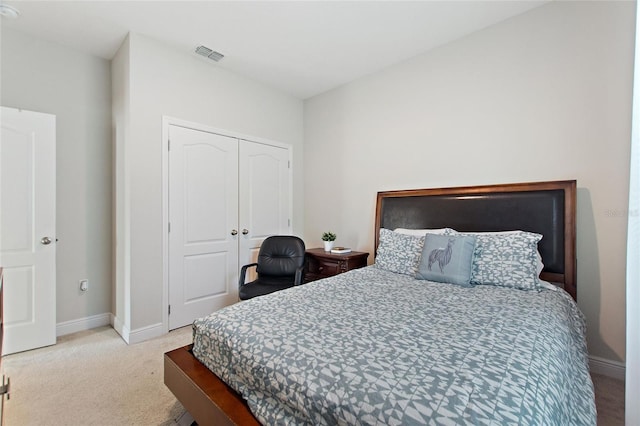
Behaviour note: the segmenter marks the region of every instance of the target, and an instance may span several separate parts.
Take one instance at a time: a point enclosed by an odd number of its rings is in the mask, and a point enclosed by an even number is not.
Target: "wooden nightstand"
[[[304,281],[308,282],[332,276],[355,269],[367,266],[367,260],[369,253],[353,251],[348,253],[340,254],[333,254],[329,252],[325,252],[323,248],[306,249],[307,267],[305,273]]]

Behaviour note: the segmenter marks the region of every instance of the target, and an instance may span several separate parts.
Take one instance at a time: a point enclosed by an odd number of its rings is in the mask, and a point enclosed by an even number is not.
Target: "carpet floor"
[[[3,357],[4,374],[11,378],[11,395],[4,407],[6,425],[161,425],[173,425],[185,410],[163,383],[163,353],[192,342],[191,327],[176,330],[163,337],[128,346],[110,326],[59,337],[56,345]]]
[[[592,378],[594,385],[599,426],[625,426],[625,382],[604,375],[592,374]]]
[[[5,424],[10,426],[83,425],[108,426],[141,425],[179,426],[191,424],[192,419],[163,383],[163,354],[168,351],[192,343],[191,326],[169,332],[166,336],[128,346],[111,327],[104,327],[60,337],[56,345],[3,357],[4,374],[11,378],[11,399],[5,402]],[[604,376],[594,374],[593,378],[596,394],[599,426],[613,426],[624,425],[624,382]]]

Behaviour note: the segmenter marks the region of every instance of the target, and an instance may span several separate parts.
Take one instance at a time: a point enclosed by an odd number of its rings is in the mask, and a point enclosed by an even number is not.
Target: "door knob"
[[[249,233],[248,228],[247,230],[246,228],[242,230],[242,234],[245,235],[247,235]]]
[[[231,235],[234,236],[238,234],[238,231],[234,229],[231,231]]]
[[[49,245],[52,241],[51,238],[47,237],[43,237],[41,240],[41,244],[45,245]]]

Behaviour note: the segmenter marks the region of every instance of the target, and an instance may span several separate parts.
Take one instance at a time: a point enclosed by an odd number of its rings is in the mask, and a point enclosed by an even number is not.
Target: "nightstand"
[[[367,260],[369,253],[363,252],[352,251],[348,253],[340,254],[333,254],[329,252],[325,252],[323,248],[306,249],[307,266],[305,273],[304,281],[308,282],[332,276],[355,269],[367,266]]]

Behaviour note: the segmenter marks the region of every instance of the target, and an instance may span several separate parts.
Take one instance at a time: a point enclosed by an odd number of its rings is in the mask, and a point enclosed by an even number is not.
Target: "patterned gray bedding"
[[[451,424],[596,425],[593,387],[588,370],[584,319],[572,298],[562,290],[527,291],[486,285],[466,287],[420,280],[371,266],[233,305],[194,322],[194,356],[244,397],[255,416],[263,424],[370,425]]]

